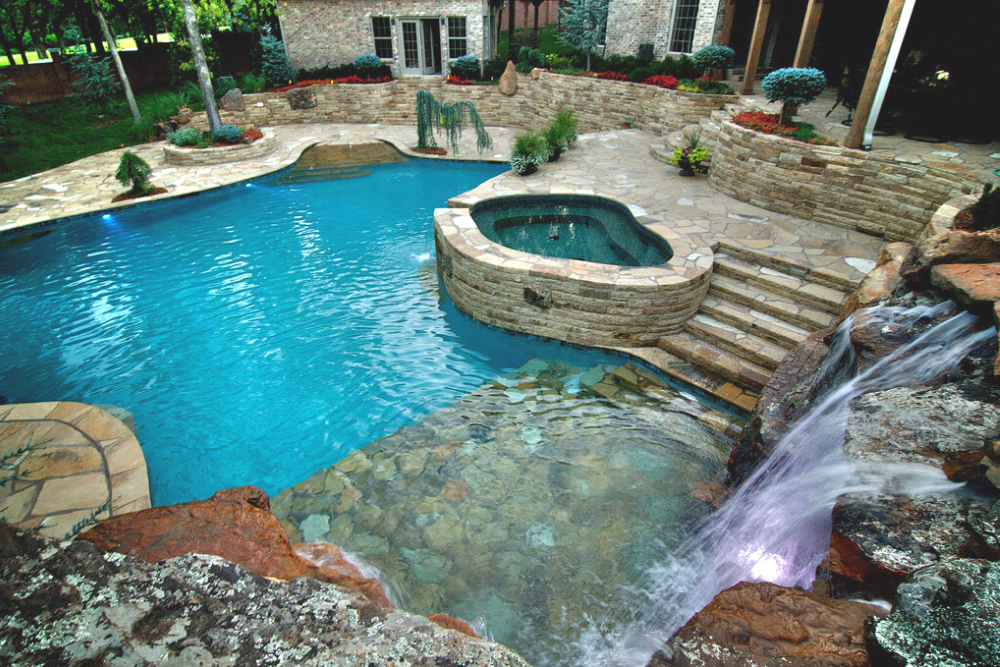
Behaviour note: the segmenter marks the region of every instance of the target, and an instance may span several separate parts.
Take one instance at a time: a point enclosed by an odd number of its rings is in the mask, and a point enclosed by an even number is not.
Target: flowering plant
[[[678,79],[676,77],[669,75],[654,75],[645,79],[644,83],[648,85],[654,85],[660,87],[671,89],[676,89],[679,83]]]
[[[470,81],[462,78],[455,74],[451,74],[446,78],[446,83],[454,85],[461,85],[465,86],[470,85]]]
[[[708,167],[702,163],[710,158],[710,154],[706,148],[701,145],[701,135],[697,131],[686,135],[687,145],[675,149],[668,158],[669,164],[680,167],[682,176],[690,176],[694,173],[707,173]]]
[[[627,75],[611,71],[607,71],[596,74],[596,77],[601,79],[623,81],[628,81],[628,77]]]
[[[275,92],[285,92],[289,90],[318,84],[321,85],[327,85],[337,83],[358,84],[384,83],[392,81],[392,78],[388,76],[378,77],[373,79],[353,75],[336,79],[318,79],[302,81],[287,86],[271,89]]]
[[[256,127],[248,127],[246,128],[241,128],[242,132],[242,140],[246,143],[251,143],[263,137],[263,133]]]
[[[780,122],[780,114],[775,114],[757,111],[742,111],[731,117],[732,122],[743,127],[766,134],[773,134],[815,145],[837,145],[836,142],[815,133],[813,126],[808,123]]]

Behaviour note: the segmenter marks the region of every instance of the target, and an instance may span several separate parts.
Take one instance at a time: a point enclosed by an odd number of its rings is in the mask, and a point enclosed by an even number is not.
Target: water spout
[[[652,653],[662,648],[662,642],[721,591],[743,581],[767,581],[786,586],[810,587],[817,566],[828,553],[834,503],[844,494],[861,492],[918,493],[949,491],[962,486],[948,481],[941,471],[914,464],[883,465],[861,471],[842,451],[851,400],[864,393],[900,386],[921,386],[958,364],[971,351],[997,333],[993,330],[975,331],[976,317],[964,312],[935,325],[858,375],[826,383],[826,393],[816,399],[813,409],[795,423],[769,456],[732,496],[724,506],[701,525],[687,541],[648,571],[644,581],[628,594],[631,622],[625,625],[595,618],[576,645],[578,665],[638,667],[646,664]],[[865,322],[906,327],[945,316],[953,306],[948,303],[933,307],[883,307]],[[838,361],[824,365],[823,372],[833,374],[845,367],[858,368],[849,344],[850,319],[837,331],[831,356]]]

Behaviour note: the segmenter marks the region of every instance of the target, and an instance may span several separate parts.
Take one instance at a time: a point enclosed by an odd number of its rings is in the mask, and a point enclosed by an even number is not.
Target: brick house
[[[490,58],[495,49],[497,35],[489,27],[496,24],[496,12],[503,3],[486,0],[282,0],[279,4],[281,27],[287,53],[296,69],[333,66],[352,61],[359,55],[374,53],[390,66],[395,76],[433,75],[447,72],[449,59],[471,54],[482,61]]]
[[[726,0],[610,0],[606,44],[606,54],[636,55],[641,44],[653,44],[655,58],[659,59],[670,53],[692,53],[705,46],[715,43],[719,36],[726,6]]]

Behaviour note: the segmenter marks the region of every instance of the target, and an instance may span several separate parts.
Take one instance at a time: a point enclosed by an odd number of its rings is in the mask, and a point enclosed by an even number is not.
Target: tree
[[[430,92],[421,88],[417,93],[417,117],[418,149],[426,149],[437,145],[433,134],[438,131],[444,131],[453,150],[458,153],[458,143],[466,119],[473,124],[477,137],[477,149],[479,153],[492,147],[492,140],[485,128],[484,124],[473,103],[462,101],[451,104],[438,102]]]
[[[587,55],[587,70],[591,70],[591,53],[594,48],[604,42],[605,33],[608,14],[608,0],[568,0],[568,7],[560,10],[560,15],[565,31],[561,38],[564,43],[574,48],[584,51]]]
[[[181,0],[184,14],[184,21],[190,42],[198,80],[208,117],[209,129],[212,134],[222,124],[217,110],[214,93],[209,70],[202,43],[194,7],[191,0]]]
[[[141,157],[129,151],[125,151],[121,157],[119,166],[114,177],[124,186],[131,186],[129,193],[140,195],[148,193],[151,188],[148,178],[152,172],[151,166]]]
[[[805,105],[812,101],[822,93],[826,86],[826,79],[822,72],[814,68],[782,68],[774,71],[767,75],[762,82],[763,91],[770,102],[781,101],[782,106],[778,124],[784,124],[789,114],[790,107]]]
[[[109,50],[118,72],[126,97],[133,120],[137,125],[141,120],[141,115],[138,109],[135,97],[132,91],[128,77],[118,52],[115,39],[109,28],[98,0],[91,0],[92,6],[96,15]]]
[[[271,34],[270,30],[265,30],[259,41],[261,48],[261,73],[267,87],[275,88],[291,84],[296,79],[296,73],[286,53],[283,43]],[[375,57],[380,67],[381,61]]]

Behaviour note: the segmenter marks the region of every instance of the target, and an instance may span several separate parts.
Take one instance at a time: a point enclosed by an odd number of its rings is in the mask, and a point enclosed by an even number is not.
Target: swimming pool
[[[281,184],[277,175],[210,193],[67,222],[43,237],[0,249],[0,393],[10,402],[69,400],[120,406],[134,412],[148,468],[155,506],[210,496],[218,489],[254,483],[272,494],[341,459],[354,450],[452,401],[490,379],[535,357],[604,360],[606,356],[492,331],[465,318],[439,299],[433,264],[432,211],[449,197],[504,171],[503,165],[422,161],[373,166],[364,178]]]

